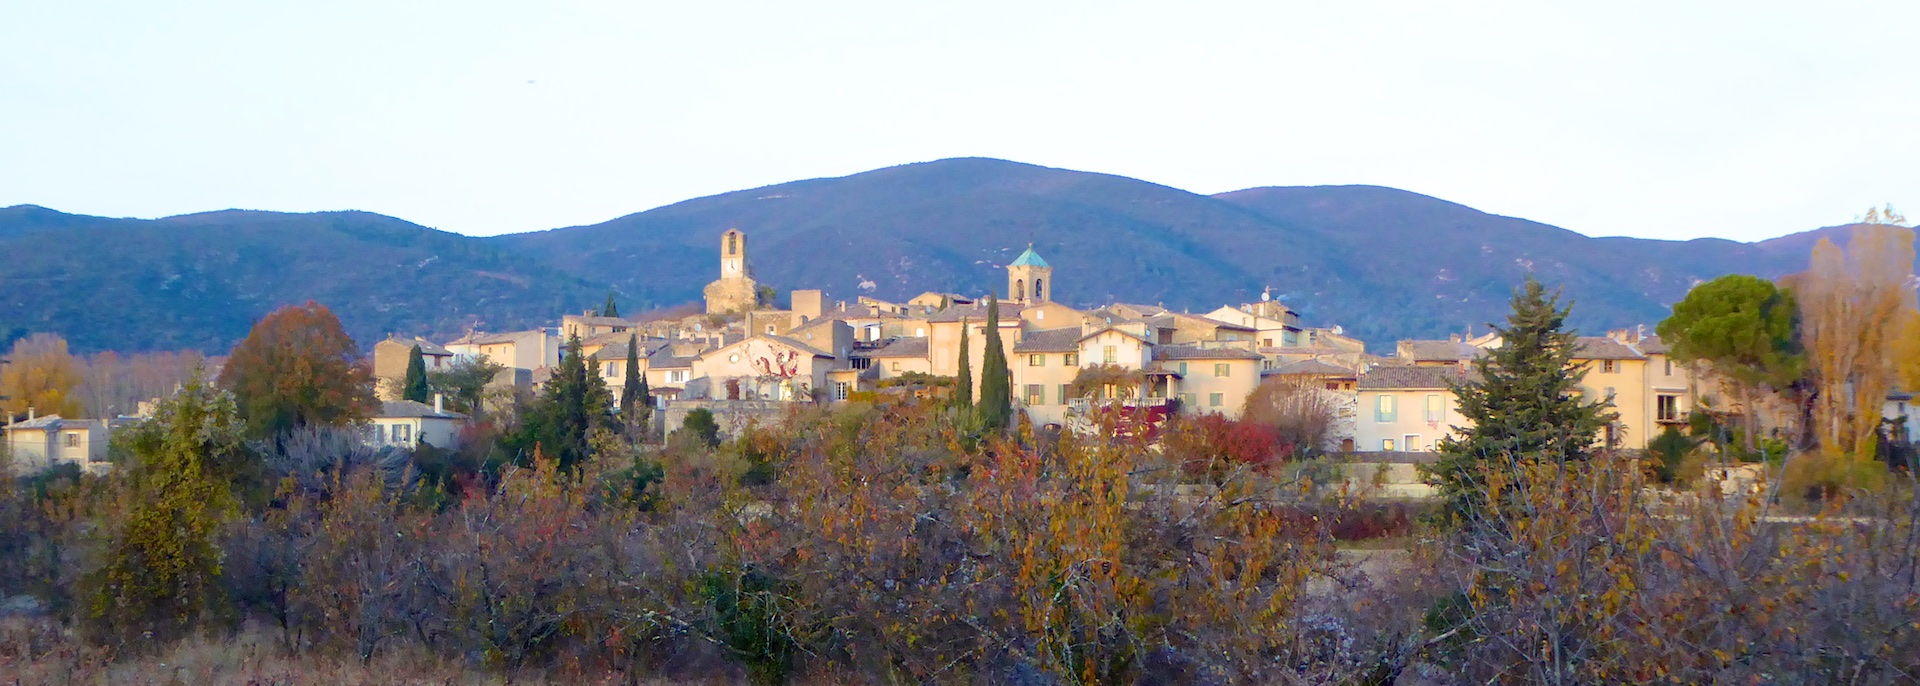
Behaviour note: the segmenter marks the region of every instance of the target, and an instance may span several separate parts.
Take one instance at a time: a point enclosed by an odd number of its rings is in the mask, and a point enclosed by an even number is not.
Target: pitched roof
[[[1182,323],[1187,323],[1226,329],[1251,332],[1258,330],[1253,327],[1236,324],[1204,316],[1181,313],[1166,312],[1146,318],[1147,323],[1157,326],[1168,327],[1175,327]]]
[[[1657,336],[1646,336],[1640,339],[1636,347],[1642,352],[1649,355],[1658,354],[1670,354],[1671,348],[1661,338]]]
[[[975,321],[983,322],[987,319],[989,308],[986,303],[974,303],[952,305],[928,316],[927,321],[932,322],[944,322]],[[1020,319],[1014,309],[1003,307],[1000,313],[1000,321],[1004,327],[1009,321],[1016,322]]]
[[[1357,376],[1352,370],[1322,361],[1314,359],[1307,359],[1292,362],[1264,371],[1262,375],[1301,376],[1326,376],[1346,378],[1353,378]]]
[[[1370,369],[1357,378],[1357,388],[1362,390],[1415,389],[1436,389],[1449,388],[1451,384],[1469,379],[1467,372],[1456,367],[1436,366],[1381,366]]]
[[[1187,345],[1163,345],[1154,347],[1154,360],[1184,360],[1188,359],[1207,360],[1236,359],[1260,360],[1264,357],[1249,350],[1238,348],[1210,348]]]
[[[386,340],[403,345],[419,347],[423,355],[450,356],[454,354],[443,346],[428,340],[417,337],[402,338],[397,336],[392,336]]]
[[[926,357],[928,353],[928,339],[919,337],[908,337],[906,338],[896,338],[884,346],[867,353],[868,358]]]
[[[649,369],[684,368],[691,367],[693,356],[675,356],[670,347],[663,347],[662,349],[649,356]]]
[[[5,425],[5,429],[29,430],[58,429],[63,420],[58,414],[41,416],[29,421],[23,421]]]
[[[373,418],[422,418],[465,419],[466,415],[458,412],[448,411],[436,412],[432,406],[424,403],[408,400],[382,402],[379,413],[373,414]]]
[[[1608,337],[1579,337],[1576,342],[1573,358],[1580,359],[1618,360],[1623,359],[1644,359],[1645,355],[1631,346]]]
[[[1034,251],[1030,244],[1026,250],[1017,257],[1009,266],[1048,267],[1051,266]]]
[[[1012,348],[1017,353],[1061,352],[1073,352],[1078,350],[1078,343],[1081,339],[1081,327],[1069,327],[1026,331]]]
[[[836,356],[832,353],[823,351],[809,344],[787,336],[771,334],[762,334],[757,338],[769,339],[811,354],[817,357],[823,357],[832,358]]]
[[[1404,360],[1421,361],[1454,361],[1475,359],[1486,353],[1483,349],[1461,341],[1447,340],[1401,340],[1396,347],[1397,356]]]
[[[1152,343],[1148,339],[1138,334],[1113,326],[1107,326],[1082,335],[1076,341],[1076,342],[1085,340],[1096,337],[1107,332],[1112,332],[1147,343]]]

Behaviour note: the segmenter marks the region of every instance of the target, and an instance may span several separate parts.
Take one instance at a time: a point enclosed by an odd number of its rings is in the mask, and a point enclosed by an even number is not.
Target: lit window
[[[1078,355],[1076,351],[1071,353],[1066,353],[1063,357],[1063,364],[1066,366],[1078,366]]]
[[[1395,451],[1397,448],[1395,440],[1390,438],[1382,439],[1381,450],[1384,451]]]
[[[1429,422],[1437,422],[1442,421],[1444,412],[1442,396],[1435,394],[1428,394],[1425,399],[1425,420]]]
[[[1025,403],[1030,406],[1040,405],[1044,403],[1044,395],[1043,386],[1039,384],[1027,384],[1025,387]]]
[[[833,397],[836,400],[846,400],[849,395],[849,384],[846,382],[835,381],[833,386],[834,390]]]
[[[1043,367],[1045,358],[1044,354],[1031,354],[1029,357],[1029,366],[1034,367]]]

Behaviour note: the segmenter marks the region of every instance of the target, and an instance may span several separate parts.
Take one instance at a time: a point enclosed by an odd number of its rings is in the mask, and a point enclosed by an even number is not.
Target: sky
[[[363,209],[476,236],[592,223],[697,196],[946,157],[981,156],[1130,176],[1205,194],[1268,185],[1373,184],[1397,187],[1596,235],[1753,240],[1849,221],[1873,204],[1920,209],[1920,2],[1137,2],[498,2],[0,1],[0,206],[29,203],[82,214],[151,217],[227,208],[297,211]]]

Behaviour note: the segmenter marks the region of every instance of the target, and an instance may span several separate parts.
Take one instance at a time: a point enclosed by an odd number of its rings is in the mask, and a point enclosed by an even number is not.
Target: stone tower
[[[740,312],[751,310],[756,306],[758,285],[751,277],[747,262],[746,235],[738,229],[729,229],[720,237],[720,277],[706,286],[703,292],[706,306],[706,312],[710,314]]]
[[[1008,265],[1008,299],[1016,303],[1027,304],[1050,302],[1055,284],[1052,277],[1052,267],[1037,254],[1030,243],[1027,249]]]

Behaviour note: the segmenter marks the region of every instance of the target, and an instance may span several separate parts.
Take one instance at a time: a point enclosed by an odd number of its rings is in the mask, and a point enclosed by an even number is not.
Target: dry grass
[[[428,654],[387,652],[364,664],[350,657],[285,653],[266,631],[243,631],[232,636],[205,636],[188,639],[152,654],[116,656],[108,650],[86,644],[49,619],[0,619],[0,685],[27,684],[73,684],[194,686],[331,684],[352,685],[364,684],[477,685],[502,684],[680,684],[713,685],[741,683],[737,674],[668,679],[615,672],[547,669],[499,672]]]

